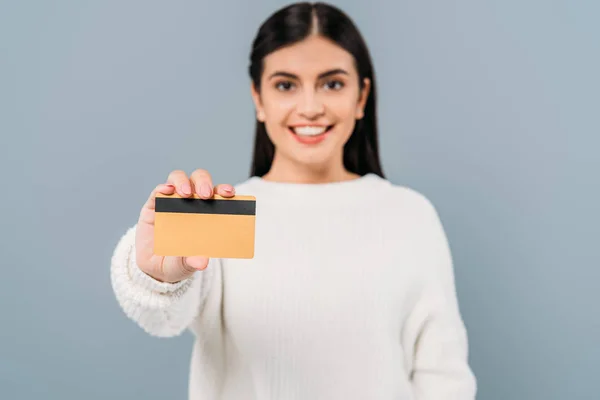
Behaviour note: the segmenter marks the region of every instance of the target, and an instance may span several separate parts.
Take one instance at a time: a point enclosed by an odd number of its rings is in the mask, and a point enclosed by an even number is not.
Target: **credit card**
[[[202,199],[196,194],[186,198],[182,197],[177,194],[167,195],[159,193],[156,197],[154,243],[154,254],[162,256],[204,256],[212,258],[235,258],[250,259],[254,257],[255,235],[256,198],[252,196],[236,195],[231,198],[225,198],[215,194],[212,199]]]

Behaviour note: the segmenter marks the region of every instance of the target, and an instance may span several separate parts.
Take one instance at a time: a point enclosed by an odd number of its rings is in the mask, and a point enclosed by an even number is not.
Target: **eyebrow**
[[[341,74],[349,75],[347,71],[343,69],[339,68],[329,70],[320,74],[319,73],[318,79],[321,79],[332,75]],[[281,71],[277,71],[275,72],[269,76],[269,79],[279,76],[285,77],[293,79],[298,79],[298,76],[294,74],[287,72]]]

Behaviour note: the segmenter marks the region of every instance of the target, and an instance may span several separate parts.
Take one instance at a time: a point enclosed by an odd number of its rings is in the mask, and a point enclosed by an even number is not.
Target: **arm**
[[[476,379],[468,364],[468,354],[467,333],[459,309],[455,287],[453,265],[449,246],[443,227],[436,211],[428,200],[424,215],[422,243],[424,266],[422,293],[410,318],[411,325],[408,329],[410,340],[408,344],[412,349],[412,370],[411,377],[415,400],[474,400],[476,393]]]
[[[211,259],[207,270],[196,272],[192,277],[177,283],[168,283],[158,281],[141,271],[135,261],[135,235],[136,225],[127,231],[119,241],[114,251],[111,261],[111,282],[117,301],[127,316],[148,333],[154,336],[167,337],[180,335],[192,322],[200,312],[215,276],[214,269],[220,267],[217,259]]]

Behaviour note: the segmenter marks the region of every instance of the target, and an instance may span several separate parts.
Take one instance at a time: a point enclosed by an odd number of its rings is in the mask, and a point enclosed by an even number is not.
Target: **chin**
[[[333,151],[326,149],[322,149],[323,151],[313,149],[309,151],[304,150],[300,151],[296,149],[290,149],[291,159],[297,164],[305,165],[311,169],[321,169],[331,165],[335,158]]]

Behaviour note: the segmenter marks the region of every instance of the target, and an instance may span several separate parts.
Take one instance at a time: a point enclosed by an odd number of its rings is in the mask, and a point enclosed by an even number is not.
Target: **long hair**
[[[362,90],[364,78],[369,78],[371,82],[370,92],[365,105],[364,117],[356,121],[354,131],[344,147],[343,163],[346,169],[361,176],[371,172],[384,178],[379,157],[376,106],[376,87],[373,67],[370,55],[364,39],[351,19],[342,11],[334,6],[323,3],[300,2],[285,7],[275,12],[261,25],[253,42],[250,57],[249,74],[256,88],[260,93],[260,84],[264,66],[263,61],[266,56],[280,48],[303,40],[312,33],[314,21],[318,34],[331,40],[347,51],[353,56],[359,77],[359,84]],[[263,176],[270,170],[275,152],[274,146],[267,134],[264,123],[256,119],[255,135],[251,171],[251,176]]]

